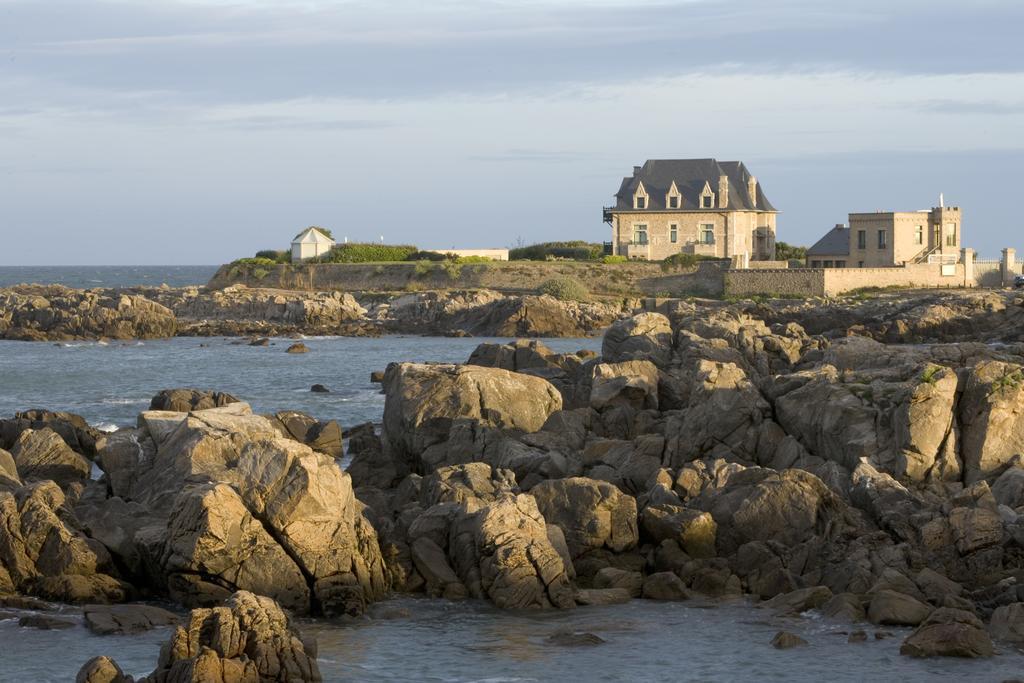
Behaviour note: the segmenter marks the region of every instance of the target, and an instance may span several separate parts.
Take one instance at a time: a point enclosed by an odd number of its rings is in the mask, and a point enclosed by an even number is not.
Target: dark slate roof
[[[842,226],[836,226],[811,247],[807,251],[807,256],[824,255],[849,255],[849,228]]]
[[[642,181],[649,197],[648,208],[652,210],[666,210],[665,197],[674,180],[683,198],[683,210],[700,209],[700,195],[707,182],[717,197],[719,179],[723,174],[729,178],[728,206],[708,210],[749,210],[776,211],[765,195],[759,181],[757,188],[757,207],[753,206],[748,198],[747,184],[751,175],[742,162],[734,161],[720,162],[708,159],[647,160],[637,174],[624,178],[617,194],[616,210],[631,210],[633,206],[633,196],[638,185]]]

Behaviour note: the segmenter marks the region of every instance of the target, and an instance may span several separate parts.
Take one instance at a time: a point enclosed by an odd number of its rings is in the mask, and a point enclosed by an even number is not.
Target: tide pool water
[[[273,339],[268,347],[253,347],[232,338],[176,338],[165,340],[99,343],[93,342],[56,343],[0,341],[0,417],[8,417],[18,410],[41,408],[79,413],[93,425],[116,426],[133,425],[139,412],[148,408],[150,400],[160,389],[186,387],[225,391],[251,403],[257,413],[299,409],[321,419],[337,419],[344,427],[381,419],[384,401],[379,385],[370,383],[370,373],[394,361],[465,362],[477,345],[485,341],[505,342],[509,339],[408,337],[393,336],[377,338],[305,338],[309,354],[286,354],[292,339]],[[600,338],[544,340],[555,351],[600,350]],[[326,385],[332,393],[311,393],[312,384]]]

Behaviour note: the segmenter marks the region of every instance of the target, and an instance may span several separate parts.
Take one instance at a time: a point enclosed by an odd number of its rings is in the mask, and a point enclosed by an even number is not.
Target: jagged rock
[[[832,591],[825,586],[814,586],[778,595],[759,606],[783,614],[799,614],[806,611],[817,608],[828,602],[833,596]]]
[[[551,635],[546,638],[546,642],[551,644],[563,646],[591,646],[603,644],[605,640],[594,634],[590,633],[560,632]]]
[[[87,459],[72,450],[58,434],[49,428],[38,430],[26,429],[19,437],[12,448],[11,453],[21,478],[27,481],[51,480],[63,486],[82,481],[88,478],[91,471],[91,464]]]
[[[90,458],[95,457],[97,441],[103,438],[104,434],[88,425],[84,418],[77,414],[36,409],[14,413],[14,418],[0,420],[0,448],[11,448],[22,432],[28,429],[39,430],[48,428],[58,433],[68,446],[76,452]]]
[[[76,677],[76,683],[132,683],[132,677],[125,674],[115,661],[105,656],[97,656],[86,662],[80,670]]]
[[[998,640],[1013,643],[1024,643],[1024,602],[1016,602],[1011,604],[998,606],[992,614],[989,629],[992,637]]]
[[[175,316],[169,309],[142,296],[129,294],[116,290],[78,290],[56,285],[23,285],[0,291],[0,338],[32,341],[82,339],[147,339],[173,337],[177,328]]]
[[[910,596],[890,590],[879,590],[872,598],[868,608],[867,614],[870,621],[875,624],[892,625],[916,626],[926,619],[931,611],[927,605]]]
[[[91,631],[99,635],[139,633],[159,627],[176,625],[180,621],[176,615],[164,609],[150,605],[138,604],[126,604],[124,605],[87,605],[83,607],[83,615],[86,627]]]
[[[933,611],[913,633],[905,639],[899,651],[903,655],[914,657],[928,657],[945,656],[975,658],[992,656],[994,652],[991,640],[982,623],[976,616],[962,610],[943,607]]]
[[[286,350],[287,353],[292,354],[302,354],[307,353],[311,350],[302,342],[298,342],[290,345]]]
[[[50,480],[26,486],[14,492],[0,491],[0,565],[4,570],[2,583],[9,583],[11,589],[49,599],[67,602],[119,602],[125,599],[130,588],[116,577],[109,553],[102,545],[86,537],[63,520],[65,497],[59,487]]]
[[[638,360],[615,363],[602,363],[594,365],[590,397],[590,406],[598,410],[614,406],[627,406],[638,410],[658,408],[658,369],[651,361]]]
[[[962,451],[965,470],[965,481],[969,484],[996,472],[1016,455],[1024,454],[1024,368],[1020,365],[994,361],[978,363],[969,371],[959,405],[959,412],[962,435]]]
[[[645,506],[641,516],[641,528],[646,538],[655,543],[660,543],[668,539],[675,540],[689,556],[700,558],[714,557],[716,553],[716,539],[717,525],[710,513],[669,504]]]
[[[304,641],[288,617],[272,599],[240,590],[229,597],[223,606],[191,610],[186,627],[178,626],[167,643],[162,647],[157,667],[144,681],[151,683],[204,683],[208,681],[251,681],[255,682],[288,681],[317,682],[322,681],[312,641]]]
[[[466,513],[455,520],[451,533],[449,555],[456,572],[473,597],[487,597],[498,607],[508,609],[531,607],[548,607],[571,608],[576,604],[563,561],[548,539],[544,521],[532,496],[505,494],[473,513]]]
[[[780,631],[771,639],[771,645],[777,649],[790,649],[796,647],[809,645],[807,641],[797,635],[784,631]]]
[[[854,623],[866,620],[866,613],[862,601],[857,595],[850,593],[840,593],[835,595],[820,606],[820,610],[823,615],[833,619]]]
[[[628,603],[632,598],[630,591],[624,588],[605,588],[599,589],[593,588],[591,589],[578,589],[575,594],[575,600],[578,605],[587,606],[598,606]]]
[[[594,588],[601,589],[619,588],[627,590],[632,598],[641,598],[644,582],[643,575],[637,571],[630,571],[614,567],[604,567],[594,575],[593,582]]]
[[[240,400],[228,393],[222,392],[183,388],[184,389],[163,389],[150,402],[150,410],[176,412],[187,412],[225,406]]]
[[[605,361],[613,363],[630,360],[649,360],[659,365],[666,365],[671,360],[673,333],[668,318],[658,313],[643,313],[614,323],[605,333],[601,354]]]
[[[483,502],[493,502],[500,494],[508,492],[515,493],[517,489],[515,477],[511,471],[492,468],[490,464],[477,462],[439,468],[434,473],[423,478],[421,485],[422,495],[425,504],[432,505],[445,502],[461,503],[474,499]]]
[[[430,595],[444,597],[448,599],[460,599],[465,598],[467,594],[466,589],[449,564],[442,548],[425,536],[420,536],[411,543],[411,556],[416,567],[426,582],[426,592]]]
[[[530,490],[545,521],[561,528],[570,552],[574,559],[593,549],[606,548],[614,552],[621,552],[635,547],[638,541],[637,516],[635,499],[623,493],[612,484],[582,477],[574,477],[566,479],[555,479],[542,482]]]
[[[6,450],[0,449],[0,489],[16,489],[21,487],[22,483],[18,473],[16,464],[10,453]]]
[[[29,628],[33,628],[41,630],[63,630],[73,628],[78,624],[74,621],[70,620],[43,614],[34,614],[20,617],[18,621],[19,627]]]
[[[456,420],[469,419],[483,426],[535,432],[543,426],[549,415],[562,407],[560,393],[549,383],[542,379],[499,369],[469,366],[399,363],[388,366],[385,382],[386,397],[382,440],[385,454],[407,471],[421,471],[425,468],[420,457],[427,448],[446,442]]]
[[[682,580],[672,572],[658,572],[644,577],[642,588],[642,597],[646,599],[665,601],[676,601],[688,599],[689,594]]]

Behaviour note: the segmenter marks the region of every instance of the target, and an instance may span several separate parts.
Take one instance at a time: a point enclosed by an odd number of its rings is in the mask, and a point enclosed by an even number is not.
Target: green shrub
[[[604,254],[603,243],[591,243],[580,240],[569,241],[541,243],[512,249],[509,254],[509,260],[531,260],[540,261],[554,259],[561,259],[587,261],[599,260]]]
[[[269,258],[257,256],[258,257],[253,257],[241,258],[233,261],[231,265],[236,266],[273,266],[277,265],[277,261]]]
[[[420,278],[424,277],[432,271],[434,267],[432,262],[425,260],[415,261],[414,271],[414,275],[416,278]]]
[[[450,261],[452,260],[442,263],[441,267],[445,272],[451,281],[457,280],[461,275],[462,271],[462,265],[457,261]]]
[[[613,264],[624,263],[628,261],[627,257],[623,255],[606,255],[601,258],[602,263],[607,264]]]
[[[417,247],[410,245],[389,245],[373,243],[344,243],[335,246],[326,254],[314,260],[323,263],[355,263],[378,262],[392,262],[405,261],[412,254],[417,252]]]
[[[589,291],[585,285],[577,279],[571,276],[559,276],[544,281],[538,288],[538,294],[546,294],[562,301],[587,301],[589,298]]]
[[[256,252],[255,257],[267,259],[280,264],[290,263],[291,259],[291,253],[287,250],[263,250]]]
[[[405,260],[410,261],[429,261],[438,262],[452,259],[453,257],[450,255],[433,251],[425,251],[417,250],[408,255]]]
[[[776,260],[796,260],[802,263],[806,260],[807,252],[807,247],[790,245],[785,242],[777,241],[775,244],[775,256]]]
[[[488,263],[493,262],[493,259],[484,256],[474,255],[470,255],[468,256],[459,256],[454,260],[458,263],[463,264],[471,264]]]

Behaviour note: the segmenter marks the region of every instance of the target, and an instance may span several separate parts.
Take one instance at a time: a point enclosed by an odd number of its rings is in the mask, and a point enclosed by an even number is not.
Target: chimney
[[[729,180],[727,175],[721,175],[719,179],[718,187],[717,206],[722,209],[727,208],[729,203]]]
[[[753,208],[757,208],[757,180],[755,176],[750,176],[747,182],[747,188],[749,200]]]
[[[640,166],[634,166],[633,169],[633,176],[635,177],[639,175],[641,171],[642,167]]]

